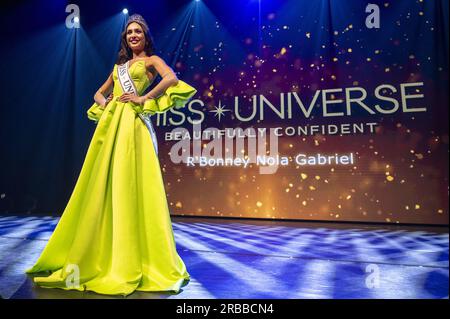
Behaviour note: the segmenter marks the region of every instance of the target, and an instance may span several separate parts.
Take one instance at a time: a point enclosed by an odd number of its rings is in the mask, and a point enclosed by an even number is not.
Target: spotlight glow
[[[74,23],[79,23],[80,22],[80,18],[77,16],[75,16],[74,19]]]
[[[128,14],[128,10],[129,9],[125,8],[122,10],[123,14]]]

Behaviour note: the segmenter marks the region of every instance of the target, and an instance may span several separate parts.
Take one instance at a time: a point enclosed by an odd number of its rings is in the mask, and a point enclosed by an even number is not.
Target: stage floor
[[[183,259],[192,278],[179,294],[136,292],[126,298],[276,298],[338,298],[449,298],[449,236],[447,227],[423,227],[413,226],[289,222],[173,217],[173,226],[179,254]],[[87,292],[69,291],[36,287],[25,271],[37,259],[58,221],[56,217],[30,217],[0,216],[0,294],[2,298],[124,298],[119,296],[108,296]]]

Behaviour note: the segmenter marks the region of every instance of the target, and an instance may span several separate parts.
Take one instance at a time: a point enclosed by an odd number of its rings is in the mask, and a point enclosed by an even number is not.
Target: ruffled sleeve
[[[178,80],[178,83],[167,88],[164,94],[155,99],[148,99],[143,105],[139,105],[132,102],[129,102],[136,113],[148,114],[152,115],[156,113],[163,113],[172,108],[178,109],[184,107],[189,100],[197,93],[197,90],[182,80]],[[105,108],[102,108],[98,103],[93,103],[91,107],[87,111],[87,115],[89,119],[98,122],[103,114]]]
[[[104,110],[99,104],[95,103],[88,109],[87,114],[87,115],[89,119],[94,121],[97,122],[99,121],[102,114]]]
[[[148,114],[152,115],[156,113],[163,113],[172,108],[178,109],[184,107],[189,100],[196,94],[197,90],[182,80],[178,80],[178,83],[167,88],[164,94],[155,99],[150,99],[145,101],[144,105],[138,107],[137,112],[139,113]]]

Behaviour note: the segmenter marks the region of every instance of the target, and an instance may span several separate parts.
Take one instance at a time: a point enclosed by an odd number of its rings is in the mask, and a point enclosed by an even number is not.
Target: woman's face
[[[145,44],[145,37],[144,32],[140,24],[136,23],[137,22],[133,22],[128,25],[126,34],[126,38],[128,46],[134,51],[140,51],[144,50]]]

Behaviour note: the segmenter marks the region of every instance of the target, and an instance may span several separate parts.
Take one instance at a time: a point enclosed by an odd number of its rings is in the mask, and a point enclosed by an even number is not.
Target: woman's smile
[[[142,41],[138,38],[132,38],[129,40],[129,44],[135,46],[133,45],[137,45]]]

